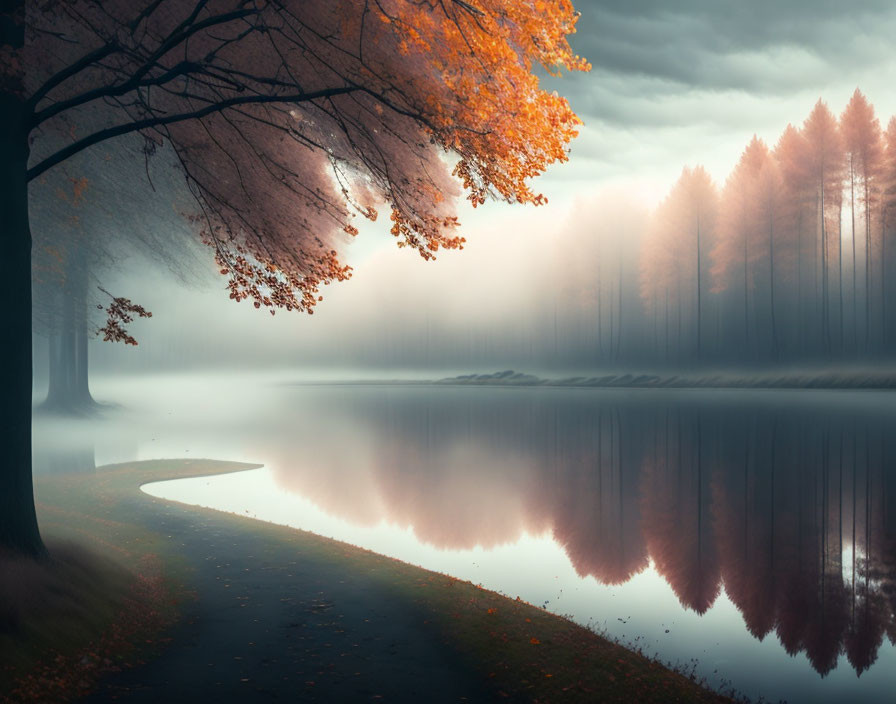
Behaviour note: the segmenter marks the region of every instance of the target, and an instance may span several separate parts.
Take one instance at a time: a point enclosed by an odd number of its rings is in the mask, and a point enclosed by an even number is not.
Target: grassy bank
[[[100,469],[95,474],[67,475],[39,481],[36,487],[41,523],[47,535],[64,535],[103,559],[88,556],[81,550],[57,551],[61,558],[39,579],[56,585],[47,592],[55,594],[63,583],[69,585],[65,598],[51,599],[45,594],[18,608],[15,627],[0,640],[3,650],[17,653],[15,662],[4,672],[1,692],[12,693],[14,700],[51,701],[77,697],[108,670],[137,664],[163,643],[185,599],[202,598],[202,586],[193,579],[194,571],[161,526],[148,531],[145,519],[160,500],[140,493],[137,487],[149,481],[238,471],[249,466],[202,460],[137,462]],[[572,701],[725,701],[686,678],[564,619],[465,582],[302,531],[230,515],[224,521],[234,532],[260,535],[277,555],[290,555],[309,562],[324,560],[346,574],[363,574],[393,593],[471,668],[488,681],[497,698],[519,701],[557,702]],[[212,513],[220,523],[221,513],[191,507],[189,511]]]

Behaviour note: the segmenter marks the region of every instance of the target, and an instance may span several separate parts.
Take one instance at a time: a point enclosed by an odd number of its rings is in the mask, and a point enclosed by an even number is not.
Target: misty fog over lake
[[[92,471],[106,463],[163,457],[214,458],[262,463],[263,470],[146,486],[147,493],[297,526],[478,583],[570,617],[720,686],[729,686],[749,696],[794,701],[840,701],[885,696],[896,659],[893,618],[896,571],[895,397],[886,392],[502,388],[309,384],[283,374],[98,376],[93,391],[121,403],[93,420],[70,421],[40,414],[34,419],[36,472]]]

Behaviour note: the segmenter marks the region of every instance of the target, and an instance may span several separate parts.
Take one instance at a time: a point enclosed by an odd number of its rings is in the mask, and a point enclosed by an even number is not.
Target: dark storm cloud
[[[740,88],[752,89],[757,82],[786,86],[791,79],[785,65],[775,77],[753,76],[732,66],[731,57],[781,53],[803,54],[815,57],[835,70],[849,69],[892,52],[892,30],[896,22],[896,4],[891,0],[876,0],[853,2],[826,0],[773,1],[769,0],[740,1],[698,0],[675,1],[645,0],[622,2],[615,0],[584,0],[576,4],[582,15],[573,41],[576,49],[602,70],[615,73],[656,77],[695,87]]]
[[[781,97],[811,86],[816,90],[862,74],[893,61],[893,37],[896,33],[896,3],[892,0],[839,1],[829,0],[742,0],[738,2],[715,0],[580,0],[574,4],[582,15],[572,42],[576,51],[590,60],[595,68],[589,75],[565,77],[558,89],[571,98],[574,108],[586,117],[597,116],[602,123],[624,126],[646,126],[676,122],[676,114],[670,115],[667,100],[679,100],[686,94],[728,93]],[[686,110],[680,117],[682,122],[694,118]]]

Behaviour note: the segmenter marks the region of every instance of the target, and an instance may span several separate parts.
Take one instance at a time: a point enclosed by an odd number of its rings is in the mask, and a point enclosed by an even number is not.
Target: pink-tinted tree
[[[722,193],[719,235],[713,254],[714,290],[723,291],[741,278],[743,287],[743,338],[745,351],[750,345],[750,327],[749,323],[750,293],[754,286],[753,268],[755,263],[762,257],[764,228],[760,225],[757,204],[759,177],[769,160],[769,153],[765,143],[754,135],[741,157],[733,172],[729,175]]]
[[[796,346],[802,348],[807,338],[806,313],[810,308],[811,295],[814,291],[811,286],[813,271],[807,260],[812,249],[811,244],[806,242],[810,223],[814,222],[814,200],[811,175],[808,169],[808,143],[800,130],[789,124],[780,137],[774,149],[774,155],[782,181],[781,226],[788,234],[793,248],[795,275],[795,284],[792,288],[795,300],[793,308],[797,317]]]
[[[885,350],[890,348],[892,332],[890,294],[891,278],[887,276],[887,271],[894,261],[894,245],[893,238],[896,231],[896,116],[889,120],[884,136],[885,147],[882,160],[881,181],[881,276],[883,331]]]
[[[879,186],[879,180],[883,150],[882,136],[879,122],[874,113],[874,108],[857,88],[840,118],[840,126],[846,158],[850,199],[852,248],[853,252],[853,287],[854,315],[857,296],[856,283],[856,187],[859,186],[859,199],[862,204],[864,226],[865,332],[865,346],[868,346],[871,326],[872,286],[872,216]]]
[[[686,315],[693,311],[694,331],[694,348],[698,357],[702,355],[704,310],[703,299],[706,276],[706,255],[712,248],[715,235],[718,201],[717,191],[709,175],[703,167],[699,165],[693,168],[685,168],[668,196],[658,208],[642,254],[641,269],[642,284],[641,288],[642,298],[645,302],[676,302],[680,315],[683,307],[687,307]],[[681,344],[681,318],[679,318],[678,343]],[[669,324],[668,316],[664,315],[667,336]]]
[[[807,143],[807,171],[811,174],[815,200],[815,222],[820,252],[821,322],[823,341],[826,348],[830,349],[830,231],[834,208],[839,216],[844,166],[843,144],[837,121],[826,104],[820,98],[802,127]]]

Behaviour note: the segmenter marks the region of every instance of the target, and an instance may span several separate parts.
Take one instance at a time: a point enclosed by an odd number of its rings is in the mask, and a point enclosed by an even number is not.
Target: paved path
[[[129,499],[135,520],[175,541],[196,570],[188,585],[198,593],[197,601],[185,603],[182,621],[172,633],[173,639],[160,656],[145,665],[106,677],[87,702],[121,701],[175,703],[282,701],[287,702],[479,702],[493,699],[483,682],[423,622],[423,616],[392,596],[370,577],[348,574],[323,558],[298,554],[295,547],[235,526],[231,518],[142,496]]]

